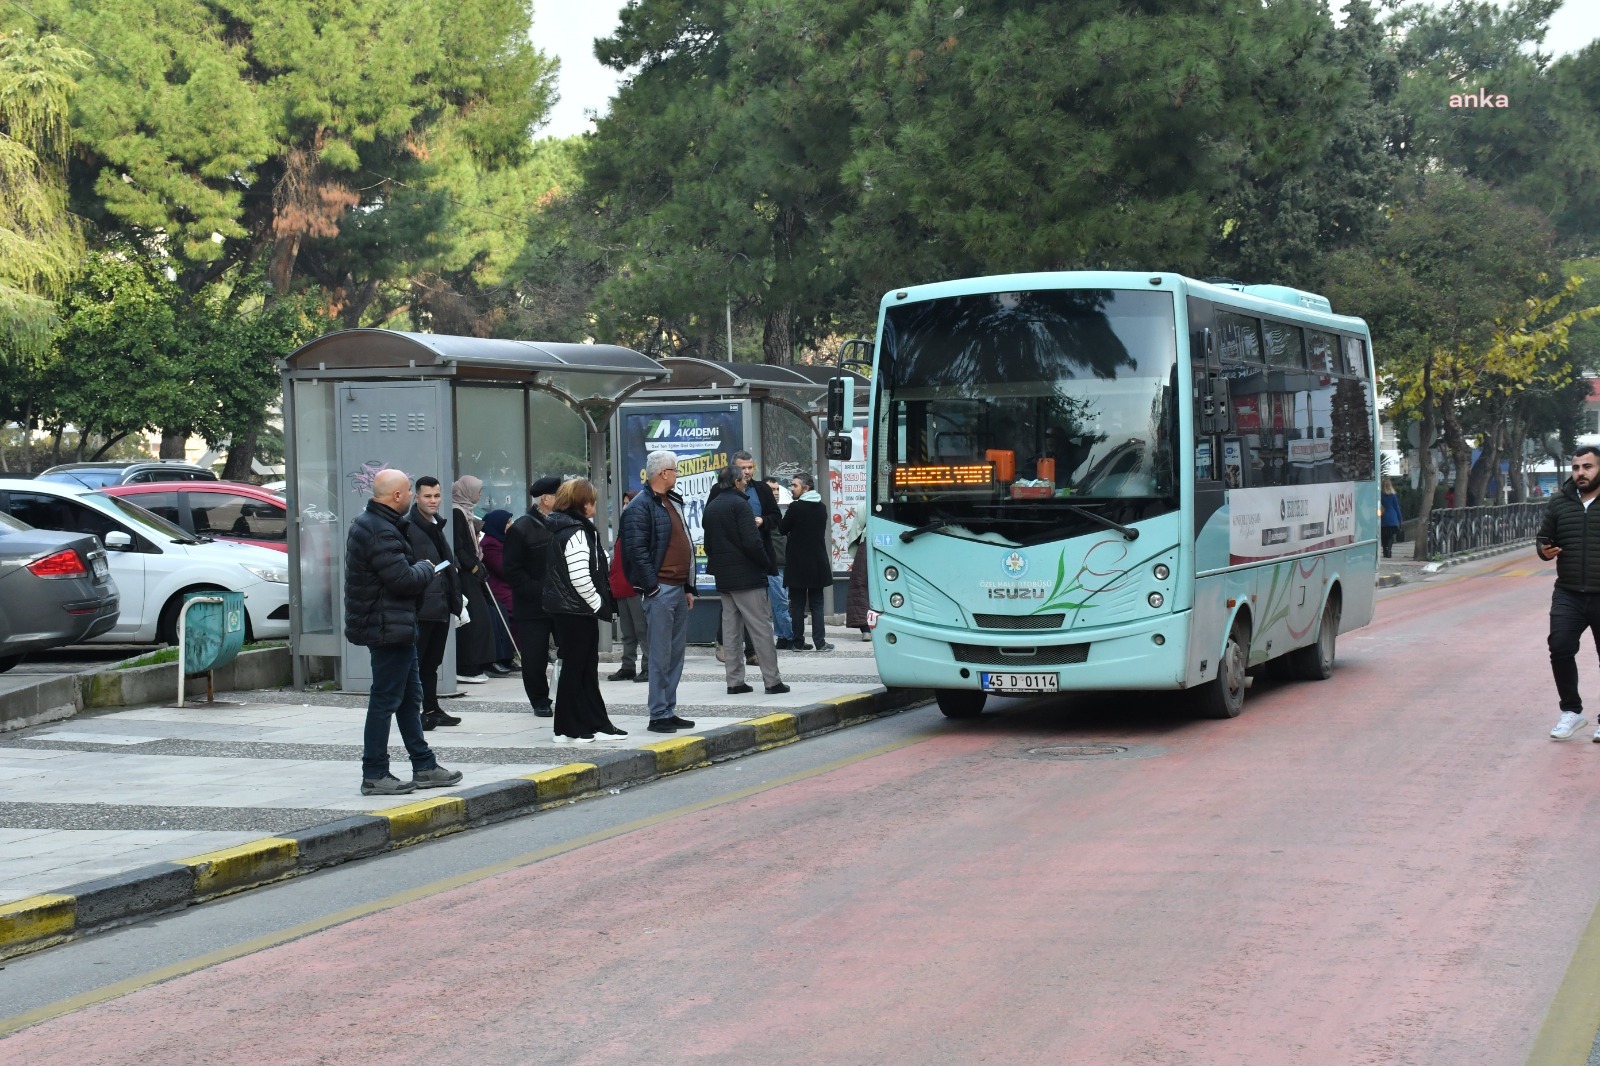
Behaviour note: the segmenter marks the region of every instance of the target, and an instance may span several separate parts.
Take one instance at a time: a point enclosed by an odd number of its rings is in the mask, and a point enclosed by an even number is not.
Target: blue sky
[[[570,0],[534,0],[534,41],[542,50],[561,59],[559,91],[562,98],[541,135],[566,136],[589,129],[586,112],[603,112],[616,89],[619,75],[598,63],[593,56],[593,39],[611,34],[623,5],[606,0],[575,3]],[[1600,4],[1592,0],[1568,0],[1553,19],[1545,48],[1558,55],[1577,50],[1600,36]]]

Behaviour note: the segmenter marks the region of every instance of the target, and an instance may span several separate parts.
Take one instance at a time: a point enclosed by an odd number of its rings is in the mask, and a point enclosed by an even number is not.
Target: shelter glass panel
[[[587,429],[581,416],[557,395],[537,389],[530,389],[527,399],[530,431],[531,478],[553,475],[565,478],[589,475]],[[527,488],[525,483],[522,490],[525,499]]]
[[[334,384],[325,382],[297,381],[293,383],[296,460],[296,480],[293,499],[299,533],[300,628],[303,634],[335,634],[335,589],[341,550],[338,522],[340,476],[337,470]]]
[[[764,478],[778,475],[781,484],[786,486],[789,477],[796,471],[804,470],[817,475],[817,439],[806,420],[788,409],[770,403],[760,405],[762,425],[759,475]]]
[[[457,450],[456,477],[471,475],[483,480],[484,488],[476,514],[481,517],[496,509],[509,510],[515,517],[527,509],[529,482],[523,411],[523,391],[517,387],[487,387],[462,385],[454,390]]]

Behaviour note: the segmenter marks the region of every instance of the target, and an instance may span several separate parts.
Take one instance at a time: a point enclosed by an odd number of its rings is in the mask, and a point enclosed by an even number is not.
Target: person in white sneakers
[[[1536,551],[1541,560],[1557,562],[1557,574],[1551,601],[1548,646],[1561,714],[1550,735],[1555,740],[1568,740],[1589,723],[1583,712],[1576,657],[1584,630],[1592,630],[1600,645],[1600,509],[1591,506],[1600,494],[1600,447],[1584,445],[1577,448],[1571,462],[1571,477],[1549,501],[1537,536]],[[1600,744],[1600,729],[1592,739]]]

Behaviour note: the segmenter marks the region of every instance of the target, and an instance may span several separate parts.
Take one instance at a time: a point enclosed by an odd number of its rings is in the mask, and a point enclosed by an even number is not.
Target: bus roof
[[[1207,282],[1166,271],[1065,271],[1023,273],[952,280],[897,289],[883,295],[881,310],[907,302],[915,302],[988,292],[1058,288],[1150,289],[1182,292],[1258,313],[1284,315],[1286,308],[1293,309],[1297,318],[1365,334],[1368,328],[1362,319],[1335,313],[1326,297],[1281,285],[1244,285],[1222,282]]]

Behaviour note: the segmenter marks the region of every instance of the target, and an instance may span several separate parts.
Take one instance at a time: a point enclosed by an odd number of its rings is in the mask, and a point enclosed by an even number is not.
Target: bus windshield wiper
[[[1129,541],[1136,540],[1141,533],[1138,529],[1124,525],[1096,512],[1075,504],[1060,504],[1061,508],[1091,520],[1120,533]],[[1030,538],[1030,544],[1036,540],[1048,539],[1055,534],[1051,533],[1042,538]]]
[[[929,522],[912,529],[901,532],[899,536],[901,541],[907,543],[914,541],[917,537],[944,527],[948,523],[942,518],[936,518]]]

